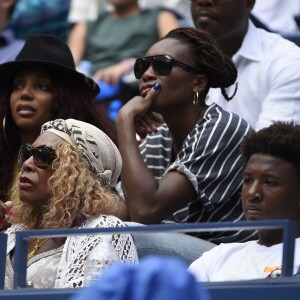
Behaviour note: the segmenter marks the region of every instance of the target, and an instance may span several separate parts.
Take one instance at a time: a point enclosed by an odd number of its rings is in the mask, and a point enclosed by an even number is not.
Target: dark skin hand
[[[149,111],[147,114],[142,117],[138,118],[135,122],[135,127],[136,133],[141,137],[139,138],[143,139],[147,136],[146,135],[152,132],[156,132],[158,127],[164,123],[164,119],[163,118],[160,114],[155,112]]]
[[[169,172],[157,181],[144,162],[139,150],[136,138],[136,124],[142,119],[145,123],[147,131],[155,131],[156,127],[155,122],[149,116],[149,112],[152,104],[160,93],[152,88],[145,97],[137,96],[123,106],[118,115],[116,121],[118,135],[119,147],[123,159],[122,178],[122,184],[126,201],[130,212],[131,220],[148,224],[153,223],[158,223],[169,216],[177,210],[183,207],[192,199],[196,198],[196,191],[186,176],[178,172],[174,171]]]

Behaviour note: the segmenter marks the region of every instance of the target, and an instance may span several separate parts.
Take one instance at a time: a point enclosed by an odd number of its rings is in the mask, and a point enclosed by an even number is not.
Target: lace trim
[[[90,251],[96,247],[99,247],[99,254],[101,251],[101,245],[108,242],[112,244],[118,254],[120,260],[127,263],[134,264],[138,261],[138,257],[132,236],[129,234],[116,234],[112,235],[102,235],[80,236],[70,237],[67,241],[65,245],[60,266],[59,267],[55,287],[60,288],[74,288],[83,287],[84,285],[85,262]],[[87,222],[83,225],[83,228],[125,227],[125,224],[116,217],[102,215],[101,217]],[[108,256],[107,260],[103,260],[103,269],[107,267]]]
[[[112,235],[100,235],[80,236],[68,237],[64,245],[55,283],[55,288],[74,288],[83,287],[84,284],[85,262],[90,251],[97,246],[101,250],[101,244],[107,243],[111,243],[115,249],[121,261],[125,263],[133,264],[137,263],[138,258],[132,235],[130,234],[114,234]],[[102,215],[100,217],[87,221],[83,224],[82,228],[94,228],[117,227],[122,227],[127,226],[120,220],[113,216]],[[9,228],[6,232],[8,235],[8,245],[7,254],[10,253],[15,246],[15,232],[24,228],[18,223]],[[30,260],[31,263],[38,259],[38,255]],[[8,276],[8,267],[6,270],[6,276]],[[39,255],[43,256],[43,253]]]

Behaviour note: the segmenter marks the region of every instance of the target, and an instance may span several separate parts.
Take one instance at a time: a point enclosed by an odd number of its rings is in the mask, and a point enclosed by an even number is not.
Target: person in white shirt
[[[211,90],[209,94],[211,102],[212,99],[224,109],[236,113],[246,120],[257,130],[270,125],[275,121],[292,121],[300,123],[300,50],[295,44],[274,33],[270,33],[262,29],[256,28],[249,19],[250,13],[255,4],[255,0],[228,0],[222,3],[211,0],[191,0],[191,10],[194,23],[197,28],[209,31],[217,41],[225,54],[231,56],[238,70],[238,90],[233,101],[227,102],[219,91]],[[232,87],[226,90],[230,96],[233,92]]]
[[[276,122],[274,124],[249,136],[245,137],[241,149],[246,161],[243,179],[242,198],[243,210],[248,221],[278,219],[291,219],[297,223],[297,236],[295,247],[294,274],[299,270],[300,260],[300,126],[292,123]],[[258,230],[258,240],[244,243],[234,243],[222,244],[205,253],[190,265],[189,269],[196,277],[198,281],[222,281],[259,279],[271,277],[277,277],[281,275],[282,250],[282,230]]]
[[[80,22],[91,21],[96,20],[99,11],[104,9],[104,5],[103,1],[95,0],[84,0],[86,1],[78,0],[71,0],[70,3],[70,7],[68,17],[68,22],[72,24],[74,24]]]
[[[70,5],[70,9],[68,17],[68,21],[73,24],[76,23],[89,20],[92,21],[96,19],[99,12],[107,11],[111,11],[114,9],[108,0],[84,0],[86,1],[78,0],[71,0]],[[139,0],[138,2],[139,6],[143,9],[155,9],[157,8],[168,9],[175,13],[181,20],[182,25],[192,26],[193,22],[189,8],[189,1],[175,0],[162,1],[160,0]]]

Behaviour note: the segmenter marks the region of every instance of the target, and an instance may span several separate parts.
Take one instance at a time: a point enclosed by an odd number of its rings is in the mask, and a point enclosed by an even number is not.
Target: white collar
[[[241,57],[249,60],[256,61],[260,61],[261,53],[262,53],[261,48],[261,37],[259,33],[259,29],[257,29],[253,23],[249,19],[248,25],[248,29],[241,46],[239,50],[232,57],[235,62]]]

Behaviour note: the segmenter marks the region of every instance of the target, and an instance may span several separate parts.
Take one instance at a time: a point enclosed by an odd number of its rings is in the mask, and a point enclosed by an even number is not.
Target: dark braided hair
[[[236,82],[237,76],[237,70],[230,57],[224,55],[211,34],[203,30],[199,30],[194,28],[176,28],[168,33],[163,39],[170,38],[177,39],[183,43],[188,44],[194,56],[196,64],[196,69],[201,70],[206,74],[208,81],[208,87],[206,93],[207,93],[210,87],[215,88],[220,88],[223,95],[227,101],[231,100],[237,92],[237,83],[233,95],[229,97],[225,89]]]
[[[261,129],[257,132],[245,137],[242,143],[241,148],[241,152],[247,162],[253,154],[264,154],[274,156],[282,159],[292,164],[295,168],[300,179],[300,125],[296,125],[292,122],[284,122],[278,121],[266,128]]]

